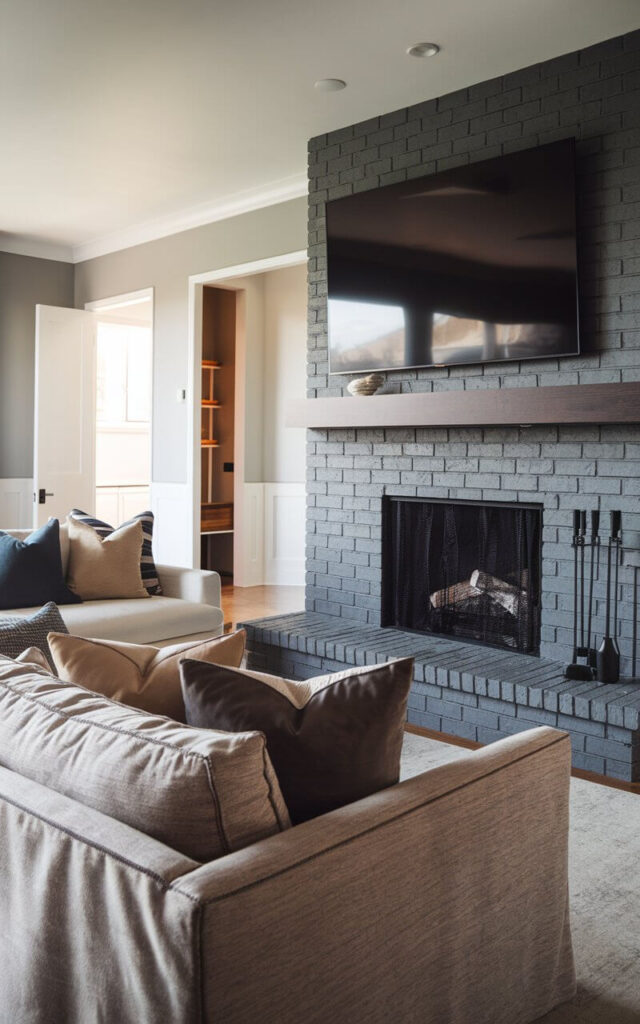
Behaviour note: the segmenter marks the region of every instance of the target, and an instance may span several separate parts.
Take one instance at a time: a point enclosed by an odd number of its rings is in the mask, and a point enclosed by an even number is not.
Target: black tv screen
[[[338,199],[327,203],[328,311],[330,373],[342,373],[519,360],[579,353],[577,289],[574,140],[566,140]]]

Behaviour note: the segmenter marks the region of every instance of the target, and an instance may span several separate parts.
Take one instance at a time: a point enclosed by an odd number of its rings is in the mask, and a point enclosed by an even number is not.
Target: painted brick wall
[[[308,397],[344,394],[349,378],[327,375],[325,202],[341,196],[569,137],[577,139],[581,337],[584,352],[580,357],[493,366],[389,372],[385,392],[436,391],[640,380],[640,31],[517,72],[312,139],[309,144],[309,296]],[[627,670],[631,635],[632,568],[640,548],[640,427],[563,426],[475,429],[309,430],[306,608],[378,625],[380,616],[381,498],[383,494],[538,502],[544,505],[542,655],[566,661],[571,649],[571,510],[576,507],[623,510],[625,562],[621,569],[622,618],[621,647]],[[597,628],[601,629],[603,586],[599,585]]]

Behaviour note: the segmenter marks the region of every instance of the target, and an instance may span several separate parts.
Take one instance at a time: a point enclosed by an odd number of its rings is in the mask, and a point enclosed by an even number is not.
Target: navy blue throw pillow
[[[80,603],[81,599],[66,586],[63,575],[58,520],[52,519],[23,541],[17,539],[4,532],[0,532],[0,609],[24,608],[43,605],[49,602],[54,602],[59,605]]]

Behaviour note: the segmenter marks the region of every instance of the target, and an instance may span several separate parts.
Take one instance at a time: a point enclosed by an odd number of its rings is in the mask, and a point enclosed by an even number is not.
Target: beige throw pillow
[[[128,705],[181,722],[187,721],[181,688],[179,664],[184,656],[237,669],[242,663],[246,635],[244,629],[231,634],[202,641],[187,642],[162,648],[101,640],[94,640],[53,632],[47,635],[58,677]]]
[[[146,598],[150,596],[142,583],[140,564],[143,539],[142,522],[136,521],[124,526],[102,539],[91,526],[67,516],[67,523],[70,543],[67,584],[70,589],[84,600],[93,600],[127,598]]]

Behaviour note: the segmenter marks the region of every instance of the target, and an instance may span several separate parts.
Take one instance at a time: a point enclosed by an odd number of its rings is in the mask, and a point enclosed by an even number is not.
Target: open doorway
[[[97,518],[116,525],[151,507],[151,438],[153,347],[153,310],[152,295],[146,292],[91,304],[97,318],[96,339],[95,509]]]
[[[193,458],[190,462],[194,520],[194,564],[217,571],[237,588],[276,585],[298,591],[304,581],[305,465],[305,430],[286,427],[286,408],[291,397],[304,397],[306,365],[306,252],[297,252],[190,277],[191,378],[193,382],[190,415]]]

